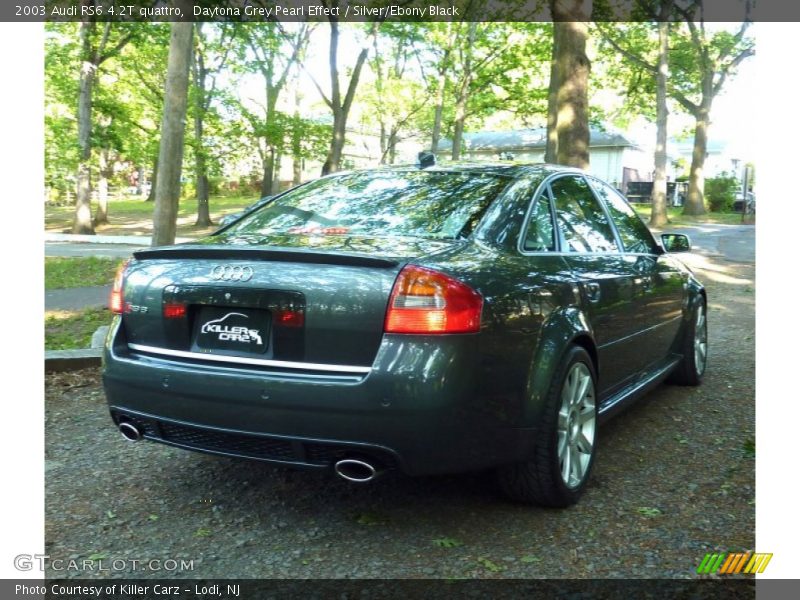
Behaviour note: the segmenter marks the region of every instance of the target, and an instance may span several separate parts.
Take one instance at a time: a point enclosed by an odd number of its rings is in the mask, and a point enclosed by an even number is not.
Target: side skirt
[[[652,370],[644,374],[638,379],[601,402],[598,412],[600,423],[607,420],[641,397],[644,394],[656,387],[665,380],[680,361],[680,357],[672,355]]]

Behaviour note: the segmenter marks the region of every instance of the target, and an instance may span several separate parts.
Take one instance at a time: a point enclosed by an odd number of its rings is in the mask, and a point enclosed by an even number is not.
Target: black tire
[[[689,323],[687,323],[681,345],[682,359],[670,376],[668,381],[677,385],[696,386],[700,385],[707,363],[707,311],[704,299],[700,296],[694,304]],[[705,351],[700,359],[695,347],[698,334],[699,332],[704,344]],[[697,319],[700,313],[702,316],[702,320]],[[702,331],[697,330],[699,325]]]
[[[596,395],[596,376],[591,357],[582,347],[574,346],[567,351],[552,381],[546,398],[541,420],[534,433],[535,439],[532,456],[529,461],[502,467],[497,472],[500,487],[508,497],[516,501],[561,509],[576,503],[583,492],[590,475],[595,453],[597,418]],[[559,454],[559,414],[562,409],[562,394],[568,384],[567,379],[573,371],[583,374],[585,370],[591,378],[592,410],[592,425],[590,451],[583,475],[569,486],[562,474],[563,463]],[[572,428],[572,412],[566,429]],[[585,407],[583,413],[588,415],[589,409]]]

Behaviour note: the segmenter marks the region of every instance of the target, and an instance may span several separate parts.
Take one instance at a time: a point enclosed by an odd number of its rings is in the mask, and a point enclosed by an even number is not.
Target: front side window
[[[655,253],[655,244],[653,238],[645,224],[623,197],[615,190],[603,182],[594,179],[594,187],[604,202],[618,231],[621,240],[627,252],[636,253]]]
[[[587,182],[580,176],[565,176],[557,179],[550,184],[559,231],[562,238],[562,250],[567,252],[590,253],[619,252],[618,247],[606,214],[594,195]]]
[[[498,175],[426,170],[422,171],[374,171],[349,173],[320,179],[290,191],[243,219],[228,231],[233,234],[248,234],[265,235],[281,233],[296,234],[322,233],[379,236],[404,236],[438,238],[454,238],[469,231],[491,203],[509,183],[509,179]]]

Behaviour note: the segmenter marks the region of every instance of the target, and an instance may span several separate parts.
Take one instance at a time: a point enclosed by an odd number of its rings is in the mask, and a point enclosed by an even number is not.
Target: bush
[[[732,211],[737,192],[739,191],[739,183],[737,178],[727,173],[723,173],[715,177],[706,179],[705,184],[705,197],[712,212],[728,212]]]

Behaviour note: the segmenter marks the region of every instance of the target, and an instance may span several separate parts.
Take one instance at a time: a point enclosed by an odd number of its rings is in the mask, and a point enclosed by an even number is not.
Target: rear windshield
[[[312,234],[348,234],[378,236],[405,236],[439,238],[454,238],[471,230],[485,210],[509,182],[507,178],[498,175],[426,171],[392,172],[375,171],[344,174],[317,180],[284,194],[231,227],[230,232],[267,235],[279,233]]]

